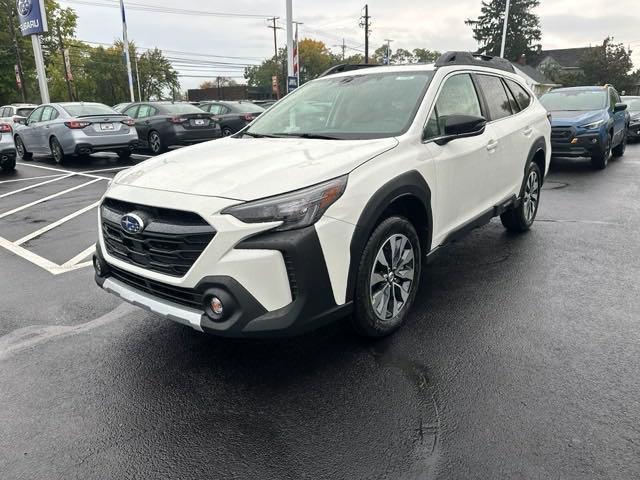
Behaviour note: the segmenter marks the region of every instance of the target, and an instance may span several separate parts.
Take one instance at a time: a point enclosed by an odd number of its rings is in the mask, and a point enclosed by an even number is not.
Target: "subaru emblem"
[[[133,213],[130,213],[123,216],[120,223],[123,230],[131,234],[136,234],[142,232],[145,226],[143,221],[141,217]]]

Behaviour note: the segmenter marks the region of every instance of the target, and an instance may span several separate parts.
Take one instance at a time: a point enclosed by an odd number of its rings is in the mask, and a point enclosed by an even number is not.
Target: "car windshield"
[[[403,72],[389,72],[347,76],[329,77],[311,82],[281,100],[259,117],[245,133],[255,136],[287,136],[332,139],[366,139],[392,137],[402,134],[409,128],[426,90],[433,75],[432,71],[408,71]]]
[[[24,117],[28,117],[30,114],[35,108],[36,107],[28,107],[24,108],[18,108],[16,111],[16,115],[19,116]]]
[[[630,112],[640,112],[640,98],[636,98],[630,99],[631,98],[625,99],[623,97],[623,102],[626,103]]]
[[[104,104],[73,104],[69,105],[62,105],[65,111],[70,115],[74,117],[96,116],[109,115],[120,115],[118,112]]]
[[[203,113],[202,109],[190,104],[168,104],[166,105],[162,105],[162,109],[166,112],[172,114],[180,114],[199,113]]]
[[[604,109],[606,105],[607,93],[604,89],[602,90],[583,90],[563,91],[549,92],[540,97],[540,101],[548,111],[588,111]]]
[[[232,105],[233,110],[242,113],[249,113],[262,112],[266,109],[258,105],[251,103],[237,103]]]

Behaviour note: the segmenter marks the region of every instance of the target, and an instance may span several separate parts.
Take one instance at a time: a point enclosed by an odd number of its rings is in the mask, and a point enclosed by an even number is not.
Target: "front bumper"
[[[552,139],[551,143],[552,149],[552,157],[590,157],[602,152],[604,142],[599,133],[588,133],[586,134],[575,134],[561,140]]]
[[[633,124],[628,127],[628,138],[636,140],[636,139],[640,138],[640,124]]]
[[[240,242],[234,249],[248,251],[279,251],[284,260],[292,301],[283,307],[270,311],[242,285],[232,277],[224,275],[212,275],[201,279],[195,287],[188,289],[172,286],[114,267],[107,262],[99,245],[96,254],[98,261],[102,262],[101,276],[97,272],[95,278],[98,285],[128,302],[153,312],[165,318],[191,327],[199,331],[225,336],[236,337],[291,336],[312,330],[352,312],[352,303],[337,305],[334,298],[332,287],[317,233],[314,226],[292,232],[264,233]],[[213,296],[220,298],[225,306],[225,312],[223,318],[218,318],[210,311],[208,304]],[[190,300],[188,306],[182,302],[182,298]]]

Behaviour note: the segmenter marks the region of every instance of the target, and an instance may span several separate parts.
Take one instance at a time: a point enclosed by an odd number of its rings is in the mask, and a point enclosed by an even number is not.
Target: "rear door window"
[[[41,118],[45,107],[41,107],[34,110],[29,118],[29,123],[35,123],[39,122]]]
[[[424,139],[426,140],[439,137],[444,135],[444,127],[448,116],[459,115],[482,116],[479,100],[472,80],[470,74],[458,74],[446,79],[438,97],[433,111],[426,125]]]
[[[483,91],[489,113],[490,120],[498,120],[506,117],[512,115],[511,105],[503,84],[500,78],[496,76],[479,74],[477,76],[480,87]]]
[[[132,118],[137,118],[137,113],[139,108],[138,104],[127,109],[122,113],[125,115],[127,115],[131,117]]]
[[[527,91],[515,81],[509,79],[505,79],[506,82],[509,88],[515,97],[521,110],[525,109],[530,105],[531,101],[531,97]]]
[[[53,107],[49,106],[45,107],[42,114],[41,119],[42,122],[54,120],[57,116],[57,113]]]
[[[137,118],[147,118],[151,116],[152,108],[150,105],[141,105],[139,108],[138,114]]]

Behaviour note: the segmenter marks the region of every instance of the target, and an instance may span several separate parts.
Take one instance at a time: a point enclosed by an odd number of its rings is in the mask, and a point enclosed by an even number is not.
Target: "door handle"
[[[523,134],[528,137],[529,136],[531,135],[533,131],[532,127],[527,127],[523,130]]]
[[[146,125],[150,125],[151,122],[148,120],[144,122]]]
[[[488,151],[492,152],[495,151],[498,146],[498,141],[494,140],[490,140],[486,147]]]

